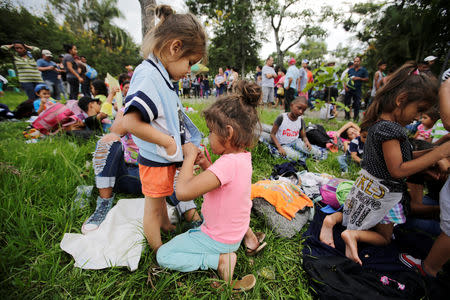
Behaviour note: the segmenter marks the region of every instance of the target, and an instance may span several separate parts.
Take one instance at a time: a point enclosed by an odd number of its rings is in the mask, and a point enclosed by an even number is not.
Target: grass
[[[76,185],[94,185],[94,176],[92,168],[86,164],[91,161],[96,140],[80,141],[63,135],[44,139],[35,144],[26,144],[22,132],[29,125],[24,122],[0,122],[0,216],[1,220],[0,239],[0,295],[4,298],[48,299],[57,298],[123,298],[208,299],[212,298],[267,299],[311,299],[308,282],[301,265],[302,259],[301,253],[302,241],[300,233],[291,239],[277,237],[262,220],[252,215],[251,225],[254,230],[266,232],[268,245],[262,254],[254,258],[246,257],[243,248],[238,249],[238,262],[234,276],[242,276],[252,272],[257,278],[257,284],[250,292],[236,295],[210,287],[215,271],[199,271],[190,273],[164,272],[153,278],[154,290],[147,282],[147,272],[150,266],[156,262],[150,250],[146,245],[137,271],[131,272],[124,268],[111,268],[103,270],[82,270],[74,267],[74,262],[71,256],[60,249],[59,244],[65,232],[79,233],[82,224],[95,208],[94,194],[88,207],[77,210],[73,204]],[[258,145],[252,150],[253,168],[253,182],[270,176],[273,165],[284,161],[272,157],[264,146]],[[332,154],[323,162],[306,161],[310,170],[340,176],[339,166],[335,158],[337,154]],[[0,101],[13,109],[26,98],[24,94],[8,92]],[[261,112],[261,122],[271,123],[281,111],[268,109]],[[206,134],[206,124],[199,113],[191,113],[190,118]],[[195,101],[185,103],[199,112],[208,104]],[[323,125],[328,129],[337,129],[342,123],[336,120]],[[182,232],[179,225],[176,232],[170,235],[162,235],[165,241]],[[268,271],[274,273],[275,279],[266,279],[262,275]],[[356,170],[352,169],[349,178],[355,178]],[[306,122],[321,122],[315,119],[306,118]],[[119,198],[128,196],[119,194]]]

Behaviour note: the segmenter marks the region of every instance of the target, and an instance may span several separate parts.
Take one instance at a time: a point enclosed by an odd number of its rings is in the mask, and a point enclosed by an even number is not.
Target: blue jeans
[[[356,120],[359,119],[359,114],[361,98],[361,91],[357,91],[349,89],[351,90],[347,91],[346,90],[344,101],[345,106],[349,108],[352,103],[352,99],[353,100],[353,104],[352,106],[354,110],[354,117],[352,117]],[[345,111],[345,117],[348,121],[350,118],[350,112]]]
[[[112,188],[117,193],[121,193],[137,195],[141,195],[142,191],[141,183],[139,175],[139,166],[125,163],[124,158],[124,150],[121,141],[115,141],[111,143],[105,143],[99,139],[93,157],[93,163],[97,188]],[[170,199],[172,203],[176,208],[180,216],[190,209],[195,209],[196,207],[194,201],[178,201],[174,192]]]
[[[214,240],[200,230],[200,228],[195,228],[188,231],[175,237],[167,243],[162,245],[158,250],[156,257],[158,264],[162,267],[183,272],[188,272],[198,270],[198,269],[205,270],[209,268],[217,270],[219,261],[219,254],[236,252],[240,245],[240,241],[234,244],[225,244]]]
[[[47,80],[45,80],[45,84],[49,87],[51,96],[52,97],[57,100],[60,100],[60,96],[61,90],[59,90],[59,88],[58,84],[59,80],[55,81]]]
[[[429,219],[425,219],[414,217],[407,217],[406,222],[403,226],[406,228],[413,229],[418,229],[428,233],[434,236],[438,236],[441,232],[440,226],[440,222],[437,220]],[[426,194],[423,198],[422,204],[427,205],[439,205],[439,201],[435,200],[431,198],[427,195]]]
[[[20,83],[22,88],[25,92],[26,93],[29,100],[35,100],[37,97],[34,91],[35,88],[38,83],[39,85],[39,82],[22,82]]]
[[[337,159],[339,163],[341,170],[341,172],[348,172],[348,166],[352,161],[351,157],[348,156],[344,154],[339,156],[338,155]]]

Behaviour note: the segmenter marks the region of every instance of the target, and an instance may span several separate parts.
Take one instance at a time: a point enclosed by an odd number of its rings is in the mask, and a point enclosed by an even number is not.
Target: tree
[[[385,4],[364,3],[353,6],[350,17],[344,20],[344,29],[357,32],[357,37],[368,45],[366,52],[367,58],[375,68],[377,59],[384,59],[392,69],[399,66],[408,60],[422,61],[425,56],[432,55],[437,56],[441,61],[445,58],[448,47],[447,43],[450,39],[450,2],[445,0],[396,0]],[[363,19],[362,26],[356,25]],[[439,69],[439,60],[437,64]]]
[[[301,52],[297,56],[299,62],[303,59],[307,59],[310,61],[310,65],[314,66],[318,66],[324,61],[324,56],[328,53],[327,48],[327,44],[322,40],[316,40],[312,38],[307,38],[304,43],[300,44],[300,48]]]
[[[324,37],[327,33],[317,24],[330,16],[332,11],[327,8],[323,8],[321,14],[318,14],[309,9],[304,9],[297,12],[295,5],[302,1],[296,0],[287,0],[283,1],[275,0],[263,0],[265,1],[260,1],[259,10],[263,12],[264,16],[267,17],[274,34],[276,46],[276,65],[282,65],[285,52],[301,42],[300,41],[305,37]]]
[[[240,73],[244,74],[258,64],[257,53],[260,46],[253,18],[254,3],[249,0],[220,0],[218,1],[204,0],[198,1],[187,1],[187,4],[194,14],[207,16],[209,21],[205,22],[205,27],[212,27],[214,36],[211,40],[209,48],[209,63],[210,69],[216,70],[220,67],[228,65],[233,66],[241,70]]]
[[[154,9],[156,6],[156,1],[154,0],[139,0],[139,2],[141,6],[141,10],[142,32],[142,36],[145,37],[146,33],[154,27],[155,17]]]

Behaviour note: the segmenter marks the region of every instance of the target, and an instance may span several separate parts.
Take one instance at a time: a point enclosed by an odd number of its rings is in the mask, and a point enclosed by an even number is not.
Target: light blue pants
[[[183,272],[188,272],[198,270],[198,269],[205,270],[209,268],[217,270],[219,261],[219,254],[235,252],[239,247],[241,242],[233,244],[227,244],[221,243],[212,239],[198,228],[188,230],[188,231],[175,237],[167,243],[162,245],[158,250],[156,257],[158,264],[162,267]]]

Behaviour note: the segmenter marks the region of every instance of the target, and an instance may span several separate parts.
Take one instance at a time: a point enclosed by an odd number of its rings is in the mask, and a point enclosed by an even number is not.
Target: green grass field
[[[0,216],[1,220],[0,241],[0,294],[2,298],[50,299],[59,298],[126,298],[179,299],[241,298],[246,299],[312,299],[305,273],[302,268],[302,241],[300,233],[291,239],[277,237],[261,220],[252,215],[251,227],[256,231],[265,231],[268,245],[260,255],[251,259],[246,256],[242,247],[238,251],[238,261],[234,277],[253,273],[257,278],[257,285],[249,293],[232,294],[228,291],[219,291],[211,287],[214,271],[199,271],[190,273],[164,272],[153,278],[154,289],[147,282],[148,268],[157,262],[147,245],[142,255],[138,270],[132,273],[125,268],[112,268],[101,270],[83,270],[75,267],[72,257],[60,249],[59,244],[65,232],[79,233],[84,220],[94,211],[96,194],[92,196],[90,206],[77,210],[73,204],[76,185],[94,185],[93,169],[86,163],[91,161],[96,139],[81,141],[65,136],[56,136],[44,139],[35,144],[26,144],[22,132],[28,126],[27,122],[0,122]],[[272,157],[264,145],[258,145],[252,150],[253,168],[253,182],[270,176],[273,165],[284,161]],[[330,154],[327,160],[321,162],[307,161],[310,171],[328,173],[340,177],[337,154]],[[24,94],[7,92],[0,102],[9,105],[12,110],[25,98]],[[271,124],[281,111],[269,109],[261,112],[260,121]],[[206,124],[199,113],[190,113],[191,119],[206,134]],[[199,111],[208,105],[197,100],[183,103]],[[331,121],[322,125],[327,129],[338,129],[344,122]],[[175,233],[163,236],[164,242],[182,231],[179,225]],[[357,170],[353,169],[345,177],[355,179]],[[262,275],[274,272],[275,278],[267,279]],[[306,122],[323,122],[309,118],[306,112]],[[128,196],[119,194],[116,199]]]

